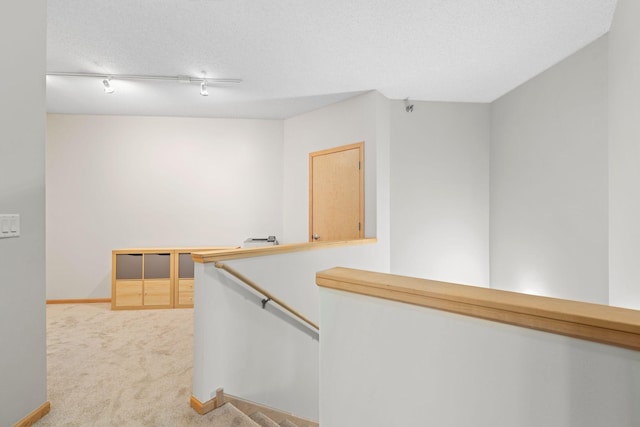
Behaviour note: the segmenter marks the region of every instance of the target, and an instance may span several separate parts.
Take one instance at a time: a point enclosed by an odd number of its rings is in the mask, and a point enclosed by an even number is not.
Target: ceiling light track
[[[237,84],[242,83],[242,79],[228,78],[210,78],[206,77],[180,76],[148,75],[126,74],[87,73],[73,72],[47,72],[46,76],[77,77],[82,77],[97,78],[111,80],[144,80],[167,81],[172,81],[182,83],[206,83],[206,85],[213,84]]]

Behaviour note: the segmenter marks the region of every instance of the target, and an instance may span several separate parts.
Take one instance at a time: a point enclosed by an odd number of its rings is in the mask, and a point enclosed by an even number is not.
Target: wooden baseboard
[[[89,299],[47,299],[45,304],[76,304],[97,303],[111,303],[111,298],[91,298]]]
[[[192,395],[190,399],[190,405],[198,414],[203,415],[217,408],[218,406],[216,398],[214,398],[204,403],[200,402],[196,397]]]
[[[50,412],[50,402],[46,400],[46,402],[16,423],[13,427],[30,427]]]

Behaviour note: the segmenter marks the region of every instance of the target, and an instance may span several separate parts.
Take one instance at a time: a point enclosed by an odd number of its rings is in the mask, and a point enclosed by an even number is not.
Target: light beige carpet
[[[201,416],[190,407],[193,334],[193,309],[112,311],[109,304],[47,305],[47,347],[48,397],[51,404],[51,412],[35,425],[39,427],[52,426],[193,426],[242,427],[246,425],[239,414],[229,408]]]

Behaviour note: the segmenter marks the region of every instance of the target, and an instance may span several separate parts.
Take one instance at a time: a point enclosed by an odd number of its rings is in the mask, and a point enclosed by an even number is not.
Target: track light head
[[[201,96],[207,96],[209,95],[207,85],[206,80],[203,80],[201,84],[201,88],[200,92]]]
[[[114,88],[111,86],[110,81],[110,77],[103,80],[102,83],[103,84],[105,93],[109,93],[110,94],[114,92]]]
[[[405,107],[405,111],[408,113],[413,112],[414,105],[409,102],[409,98],[406,98],[404,101]]]

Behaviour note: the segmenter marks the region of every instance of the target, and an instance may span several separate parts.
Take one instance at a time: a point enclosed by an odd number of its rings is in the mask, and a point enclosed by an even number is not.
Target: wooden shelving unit
[[[112,250],[112,310],[184,308],[193,307],[194,268],[191,253],[201,251],[213,251],[234,249],[236,247],[205,247],[201,248],[135,248]]]

